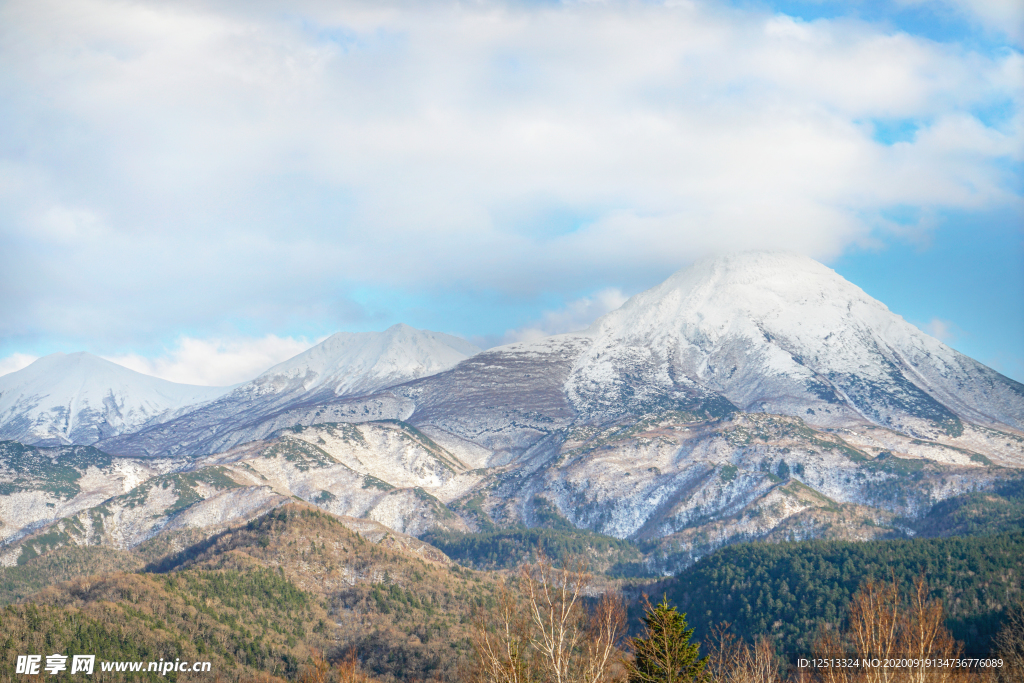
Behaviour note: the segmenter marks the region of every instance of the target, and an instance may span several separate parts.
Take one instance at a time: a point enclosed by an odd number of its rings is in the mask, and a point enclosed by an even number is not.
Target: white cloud
[[[951,344],[960,337],[962,332],[958,326],[953,322],[935,317],[930,320],[922,329],[932,336],[947,344]]]
[[[105,357],[109,360],[136,371],[178,383],[208,386],[227,386],[250,380],[276,364],[288,359],[311,347],[312,343],[302,340],[269,335],[256,339],[234,339],[230,340],[181,338],[176,348],[163,357],[148,358],[133,354]]]
[[[364,312],[347,298],[355,286],[391,291],[497,291],[509,298],[599,288],[611,281],[636,290],[705,253],[758,246],[794,250],[825,260],[866,239],[887,207],[974,209],[1019,203],[1008,166],[1024,148],[1019,50],[1003,50],[992,56],[851,20],[807,22],[710,3],[564,3],[560,4],[303,2],[282,13],[265,3],[16,0],[0,7],[0,118],[23,152],[0,160],[0,289],[0,337],[33,334],[165,338],[183,329],[211,330],[228,318],[280,330],[293,321],[320,320],[335,330]],[[896,118],[919,123],[915,139],[887,147],[872,139],[872,120]],[[987,126],[971,112],[1008,101],[1013,117]]]
[[[948,7],[975,23],[980,25],[991,31],[1002,34],[1015,41],[1017,45],[1024,44],[1024,4],[1017,0],[896,0],[902,4],[915,5],[928,4]]]
[[[535,341],[552,335],[583,330],[601,316],[620,307],[628,298],[619,289],[609,288],[600,291],[591,296],[580,298],[570,302],[562,308],[557,310],[545,311],[540,319],[519,328],[507,331],[498,343],[502,344]]]
[[[15,353],[5,358],[0,359],[0,376],[8,374],[24,368],[34,362],[39,357],[21,353]]]

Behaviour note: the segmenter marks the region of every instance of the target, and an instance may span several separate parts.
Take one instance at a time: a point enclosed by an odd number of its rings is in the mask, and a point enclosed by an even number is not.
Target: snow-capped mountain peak
[[[598,338],[669,343],[672,339],[698,349],[741,338],[754,347],[784,349],[784,355],[774,354],[775,371],[792,371],[795,357],[816,360],[832,371],[871,370],[871,351],[865,343],[872,336],[900,346],[916,342],[925,344],[933,354],[950,355],[952,350],[913,327],[832,270],[809,258],[790,253],[746,252],[697,262],[693,267],[678,272],[661,284],[632,298],[619,309],[600,318],[588,332]]]
[[[43,445],[88,444],[110,436],[136,430],[148,422],[169,419],[187,409],[211,401],[227,391],[225,387],[208,387],[179,384],[139,373],[88,353],[80,352],[71,354],[55,353],[41,358],[21,370],[0,377],[0,438]]]
[[[382,332],[336,333],[310,349],[269,369],[240,390],[259,394],[300,389],[305,392],[328,389],[336,395],[352,394],[380,388],[440,372],[479,352],[479,348],[460,338],[441,333],[416,329],[404,324],[396,324]]]
[[[809,258],[791,253],[746,252],[700,261],[600,318],[585,333],[594,342],[578,361],[567,388],[581,406],[620,403],[622,391],[656,397],[709,390],[726,398],[739,409],[797,413],[809,420],[832,424],[854,419],[908,426],[916,417],[939,424],[954,423],[957,413],[974,420],[1021,426],[1019,385],[957,352],[912,325],[829,268]]]

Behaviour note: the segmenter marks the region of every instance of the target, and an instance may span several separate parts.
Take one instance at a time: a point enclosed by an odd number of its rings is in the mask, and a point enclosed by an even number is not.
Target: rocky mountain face
[[[39,448],[0,441],[0,545],[0,565],[10,565],[50,547],[70,543],[132,549],[158,533],[218,528],[253,517],[299,497],[332,512],[379,522],[399,532],[421,533],[436,526],[467,531],[467,524],[446,508],[435,494],[454,501],[482,481],[483,475],[411,426],[397,421],[290,428],[272,439],[250,443],[216,455],[195,459],[117,458],[90,447]],[[20,545],[15,542],[45,527],[43,539]]]
[[[440,527],[454,532],[535,525],[555,515],[566,525],[645,543],[649,572],[672,572],[725,544],[749,539],[872,538],[913,534],[917,520],[943,501],[1020,480],[1024,466],[1024,386],[954,351],[915,328],[830,270],[806,257],[754,252],[704,261],[637,296],[581,333],[495,348],[456,362],[453,356],[473,350],[448,343],[453,350],[444,362],[392,361],[418,337],[405,327],[402,343],[357,346],[347,336],[301,361],[295,358],[233,392],[174,420],[100,442],[102,465],[69,460],[79,491],[46,489],[47,472],[63,466],[64,451],[36,449],[31,477],[5,464],[0,479],[17,488],[0,500],[5,542],[0,560],[10,564],[53,545],[72,543],[131,547],[168,530],[199,530],[238,520],[297,497],[337,514],[366,518],[415,536]],[[351,377],[329,370],[341,366],[359,368]],[[437,354],[436,339],[419,347]]]
[[[134,432],[149,424],[165,421],[208,402],[225,393],[227,388],[183,385],[144,375],[87,353],[55,353],[37,360],[26,368],[0,377],[0,438],[47,446],[87,444],[128,432]]]

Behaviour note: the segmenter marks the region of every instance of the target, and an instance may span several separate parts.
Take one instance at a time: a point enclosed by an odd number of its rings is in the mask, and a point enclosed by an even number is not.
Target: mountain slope
[[[494,578],[460,568],[435,548],[368,520],[338,517],[294,501],[159,558],[132,574],[141,560],[136,552],[121,552],[115,557],[96,558],[93,565],[127,564],[120,572],[79,578],[44,589],[23,602],[0,610],[0,629],[7,646],[0,649],[0,666],[13,666],[17,654],[37,652],[94,653],[99,661],[211,661],[214,674],[228,680],[270,680],[266,673],[297,680],[312,667],[317,652],[336,663],[353,650],[363,666],[391,680],[459,680],[458,663],[469,653],[473,611],[494,603],[498,588]],[[48,557],[34,558],[18,568],[0,569],[0,589],[12,584],[12,593],[22,590],[38,575],[55,575],[52,566],[57,556],[79,558],[95,548],[66,548]],[[139,675],[131,680],[184,680],[171,676]]]
[[[926,577],[930,596],[942,600],[947,622],[958,640],[965,641],[967,654],[986,655],[1007,607],[1022,599],[1020,558],[1024,552],[1024,532],[1018,531],[989,537],[879,541],[863,543],[829,541],[771,544],[747,544],[724,549],[657,586],[657,594],[666,593],[671,602],[690,615],[696,638],[705,640],[716,623],[729,622],[734,633],[753,641],[755,635],[771,634],[786,654],[809,652],[822,622],[841,623],[847,616],[850,598],[866,579],[897,583],[905,594],[919,577]]]
[[[324,391],[337,396],[364,393],[440,372],[479,352],[479,348],[460,338],[440,333],[416,329],[404,324],[397,324],[380,333],[337,333],[310,349],[269,369],[251,382],[244,385],[234,392],[255,395],[301,393]]]
[[[167,420],[191,408],[217,398],[228,389],[221,387],[207,387],[179,384],[141,374],[87,353],[55,353],[37,360],[26,368],[0,377],[0,438],[47,446],[94,443],[105,438],[137,430],[149,422]]]
[[[172,422],[108,440],[104,449],[125,455],[194,454],[222,450],[296,424],[393,419],[408,420],[430,431],[431,438],[448,438],[492,452],[492,463],[512,461],[544,443],[552,434],[573,424],[600,424],[667,410],[722,417],[738,410],[798,416],[810,424],[830,428],[875,424],[915,437],[951,440],[963,435],[963,423],[1024,430],[1024,387],[924,334],[828,268],[808,258],[791,254],[751,252],[702,261],[635,297],[584,332],[495,348],[458,363],[476,349],[461,340],[397,325],[381,334],[337,335],[215,401]]]

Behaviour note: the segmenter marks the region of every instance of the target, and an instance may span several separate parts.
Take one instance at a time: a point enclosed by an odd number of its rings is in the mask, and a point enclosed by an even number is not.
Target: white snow
[[[910,383],[969,421],[1020,427],[1024,411],[1012,382],[929,336],[829,268],[809,258],[792,253],[744,252],[700,261],[657,286],[635,296],[579,334],[593,341],[577,360],[565,390],[574,401],[586,403],[588,396],[614,402],[613,388],[625,377],[642,377],[646,387],[677,388],[691,384],[719,392],[743,410],[766,410],[787,413],[822,404],[808,386],[823,386],[834,377],[833,388],[847,405],[827,405],[835,420],[867,418],[863,396],[852,402],[843,393],[846,380],[869,384],[893,395],[908,395]],[[872,404],[867,409],[876,412],[889,408]]]

